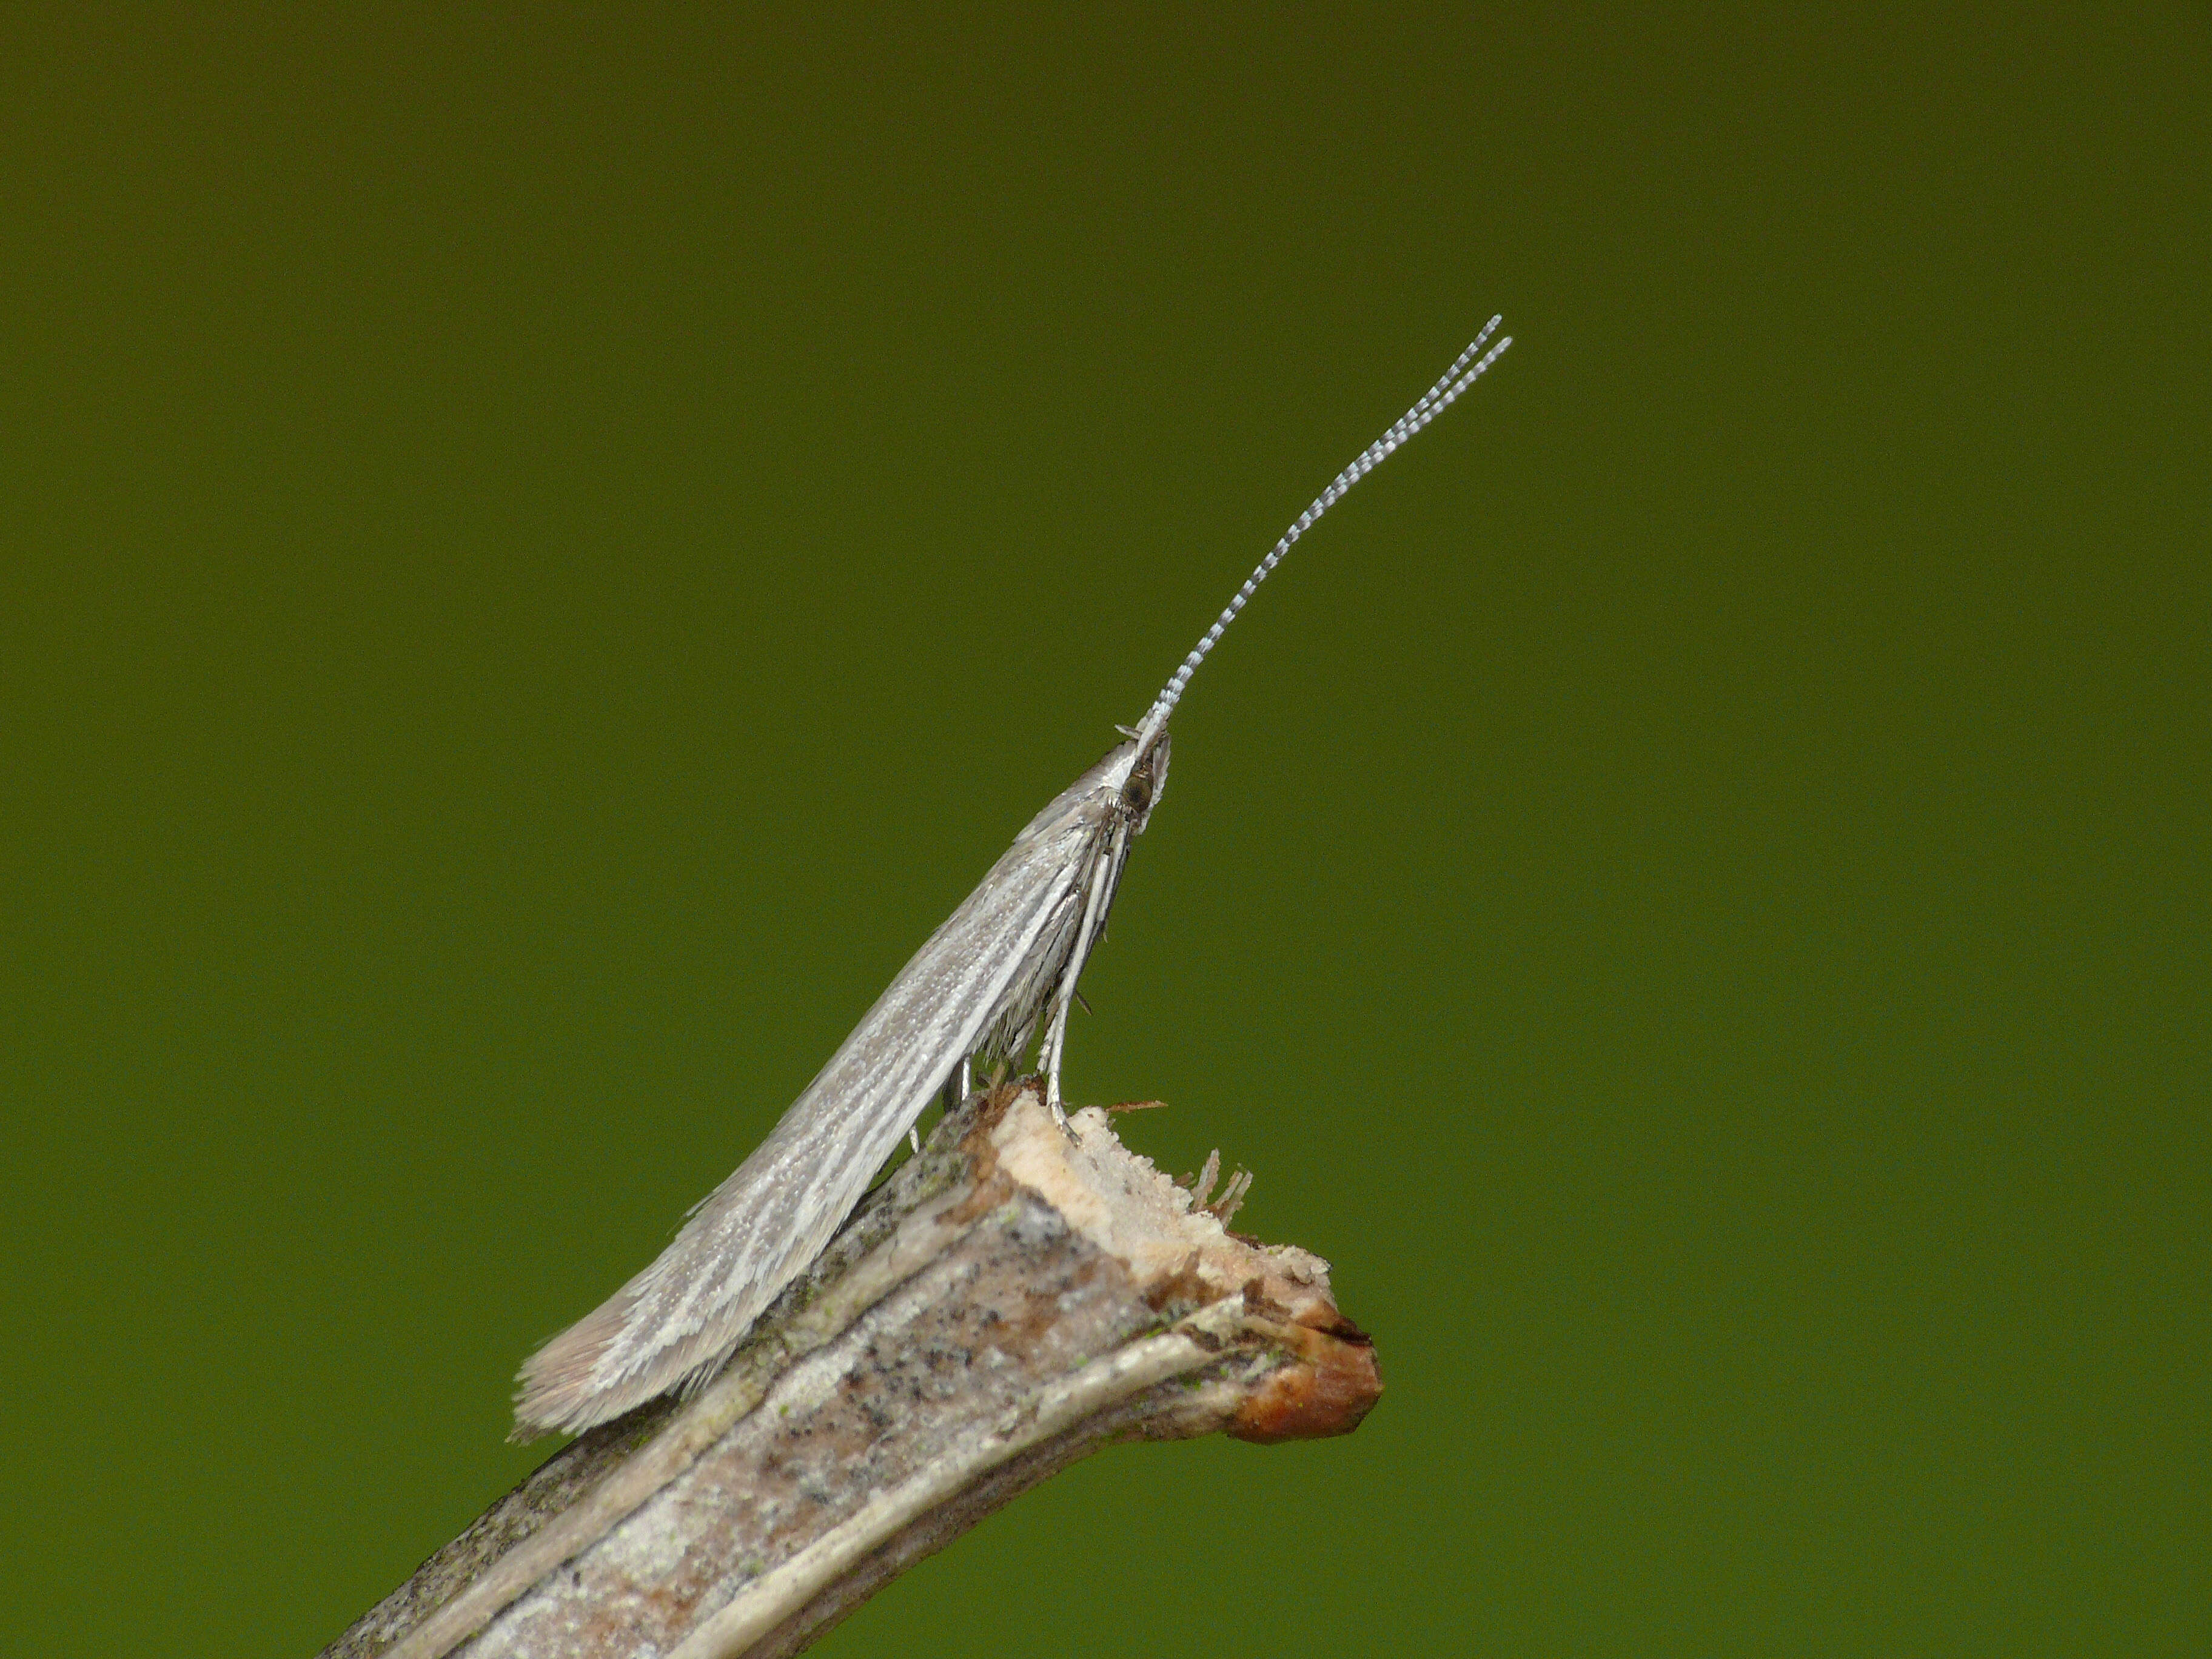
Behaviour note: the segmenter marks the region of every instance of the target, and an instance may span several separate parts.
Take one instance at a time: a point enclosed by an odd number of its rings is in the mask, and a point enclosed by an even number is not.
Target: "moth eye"
[[[1153,790],[1153,781],[1148,772],[1139,771],[1133,774],[1124,785],[1121,793],[1121,799],[1124,805],[1133,811],[1141,813],[1150,805]]]

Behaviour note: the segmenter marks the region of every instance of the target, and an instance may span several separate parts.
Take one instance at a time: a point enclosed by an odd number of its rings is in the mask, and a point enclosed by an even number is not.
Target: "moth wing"
[[[765,1306],[823,1248],[864,1192],[870,1179],[962,1058],[973,1052],[1032,947],[1081,892],[1073,873],[1081,868],[1094,832],[1086,815],[1067,814],[1064,824],[1033,823],[908,963],[753,1153],[696,1208],[663,1254],[593,1312],[540,1349],[522,1368],[516,1415],[522,1429],[578,1431],[707,1375],[732,1351]]]

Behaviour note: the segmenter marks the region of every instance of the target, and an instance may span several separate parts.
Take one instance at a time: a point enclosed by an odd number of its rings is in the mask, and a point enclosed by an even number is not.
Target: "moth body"
[[[1120,744],[1033,818],[971,894],[914,957],[755,1152],[696,1208],[664,1254],[591,1315],[543,1347],[522,1369],[519,1431],[581,1431],[669,1391],[687,1391],[709,1379],[768,1304],[827,1243],[902,1137],[964,1060],[1019,1056],[1048,1018],[1048,1094],[1056,1115],[1064,1015],[1087,951],[1099,934],[1133,837],[1142,831],[1165,777],[1171,743],[1163,729],[1142,752],[1135,739]]]

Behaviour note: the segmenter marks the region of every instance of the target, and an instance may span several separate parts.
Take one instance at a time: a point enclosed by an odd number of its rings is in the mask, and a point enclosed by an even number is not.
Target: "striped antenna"
[[[1164,687],[1134,732],[1141,750],[1163,728],[1195,671],[1272,570],[1304,533],[1358,481],[1453,404],[1513,343],[1509,336],[1484,349],[1503,319],[1494,315],[1442,377],[1403,416],[1347,465],[1296,520],[1256,568]]]

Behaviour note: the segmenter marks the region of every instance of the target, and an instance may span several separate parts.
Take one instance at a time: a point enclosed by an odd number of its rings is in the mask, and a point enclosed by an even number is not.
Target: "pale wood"
[[[325,1650],[325,1659],[609,1659],[649,1654],[678,1659],[764,1658],[797,1652],[895,1576],[1040,1480],[1109,1443],[1219,1432],[1263,1441],[1348,1432],[1380,1392],[1370,1346],[1333,1303],[1324,1261],[1291,1246],[1265,1247],[1224,1227],[1234,1201],[1206,1208],[1217,1162],[1191,1187],[1177,1185],[1121,1146],[1105,1111],[1077,1113],[1073,1143],[1054,1126],[1033,1087],[974,1096],[870,1199],[709,1387],[689,1402],[659,1401],[586,1435],[557,1454]]]

